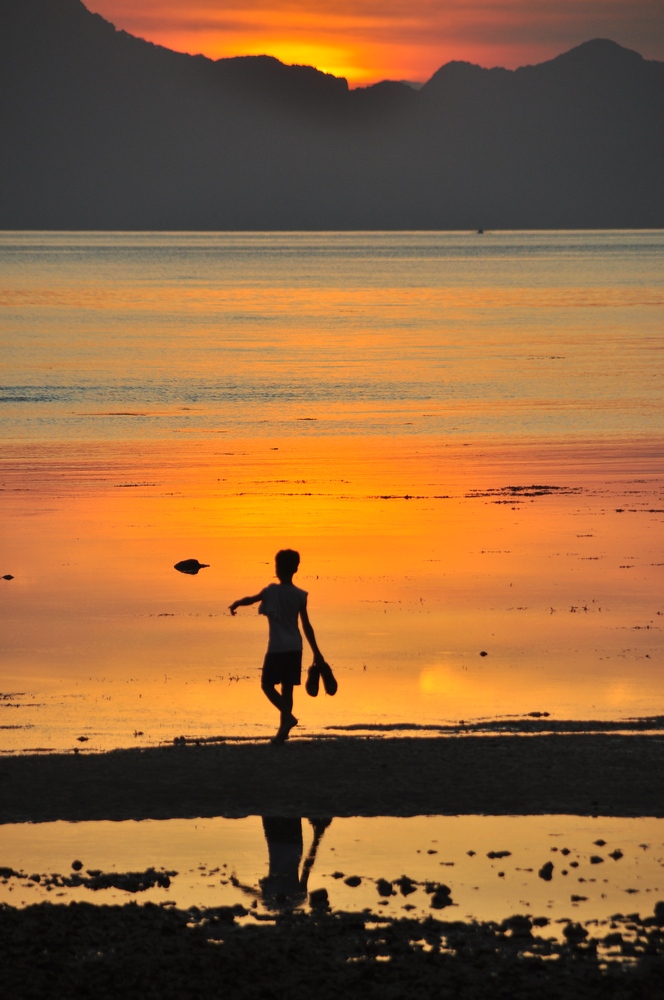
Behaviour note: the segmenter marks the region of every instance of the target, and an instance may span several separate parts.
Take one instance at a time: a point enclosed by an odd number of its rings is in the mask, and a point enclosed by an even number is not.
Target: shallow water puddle
[[[326,890],[333,910],[370,910],[390,916],[442,916],[446,919],[502,920],[516,913],[579,922],[607,919],[615,913],[650,915],[657,900],[664,899],[664,820],[649,818],[593,818],[573,816],[440,816],[309,819],[251,817],[234,819],[18,824],[0,827],[0,902],[21,906],[42,901],[67,902],[73,899],[105,904],[147,900],[181,907],[242,906],[257,914],[309,904],[309,893]]]

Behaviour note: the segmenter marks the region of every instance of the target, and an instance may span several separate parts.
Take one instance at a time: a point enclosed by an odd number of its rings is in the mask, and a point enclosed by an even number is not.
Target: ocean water
[[[0,233],[0,502],[2,506],[1,601],[0,750],[99,749],[188,738],[269,736],[278,722],[259,688],[266,624],[249,608],[230,618],[228,603],[271,582],[275,550],[292,545],[303,554],[300,574],[320,646],[340,678],[336,698],[296,696],[297,738],[353,727],[444,726],[547,712],[552,720],[619,720],[664,714],[662,672],[663,376],[664,232],[564,233]],[[210,565],[196,576],[182,576],[172,566],[190,556]]]

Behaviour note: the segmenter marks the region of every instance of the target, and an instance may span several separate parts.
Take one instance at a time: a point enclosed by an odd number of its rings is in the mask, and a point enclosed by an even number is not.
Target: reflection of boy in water
[[[301,684],[302,639],[298,625],[298,617],[301,622],[303,631],[313,652],[315,665],[325,664],[307,614],[307,593],[294,585],[292,579],[299,566],[300,558],[296,551],[288,549],[277,552],[275,561],[276,573],[280,583],[267,585],[259,594],[234,601],[228,608],[233,616],[239,606],[248,606],[260,601],[259,612],[268,618],[269,630],[269,640],[262,673],[262,690],[270,701],[281,712],[280,726],[272,742],[283,743],[288,739],[290,731],[298,722],[293,713],[293,687]],[[276,690],[276,684],[281,684],[281,695]]]
[[[331,823],[331,819],[308,819],[314,831],[313,841],[300,873],[299,867],[303,852],[302,822],[300,818],[278,817],[262,817],[263,827],[268,848],[269,862],[269,874],[259,881],[260,890],[242,885],[235,879],[234,884],[256,897],[260,897],[267,908],[274,910],[297,907],[306,900],[309,875],[314,863],[318,847],[324,831]]]

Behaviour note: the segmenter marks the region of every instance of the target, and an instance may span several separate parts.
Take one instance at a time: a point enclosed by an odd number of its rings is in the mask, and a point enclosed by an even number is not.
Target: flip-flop
[[[327,695],[331,696],[335,695],[338,689],[338,684],[336,679],[333,674],[331,667],[324,660],[320,667],[320,673],[323,683],[324,689]]]
[[[321,671],[317,665],[312,664],[308,669],[307,679],[305,685],[305,689],[308,695],[312,697],[318,697],[320,676]]]

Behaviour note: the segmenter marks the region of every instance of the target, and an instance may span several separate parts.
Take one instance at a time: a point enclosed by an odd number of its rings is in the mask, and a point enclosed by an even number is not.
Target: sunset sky
[[[488,66],[515,67],[548,59],[592,37],[606,37],[638,51],[647,58],[664,60],[664,0],[379,0],[319,0],[314,4],[303,0],[88,0],[86,6],[130,33],[177,50],[204,54],[213,58],[254,54],[271,54],[287,63],[304,63],[346,78],[355,86],[386,78],[424,81],[445,62],[458,58]]]

